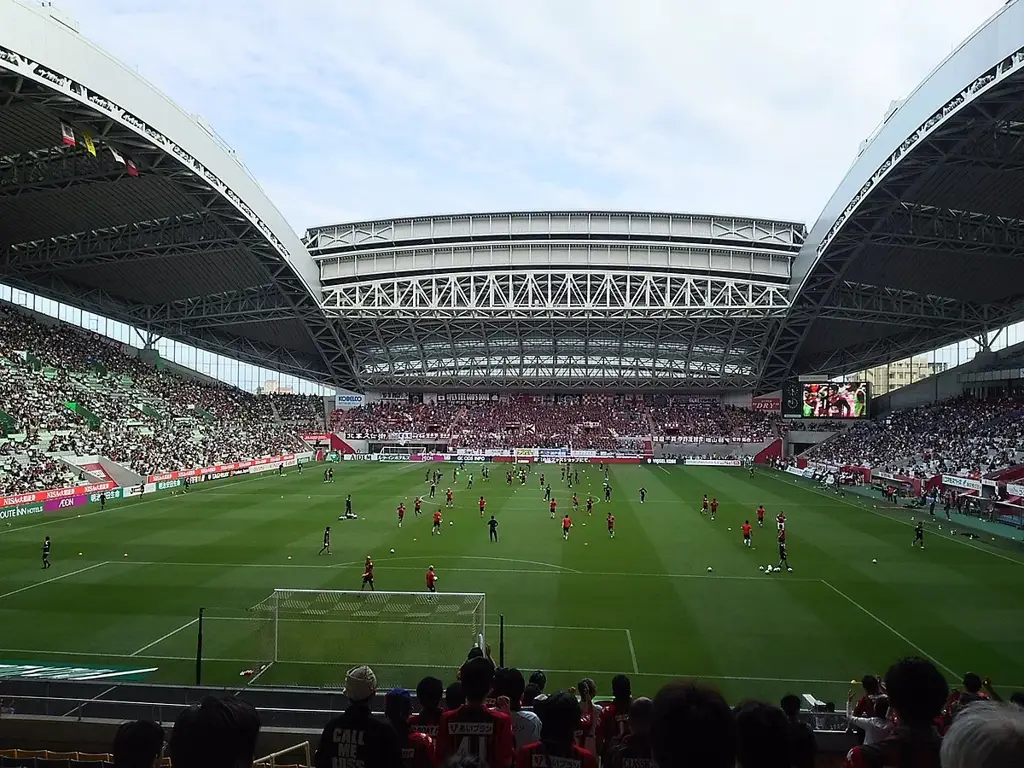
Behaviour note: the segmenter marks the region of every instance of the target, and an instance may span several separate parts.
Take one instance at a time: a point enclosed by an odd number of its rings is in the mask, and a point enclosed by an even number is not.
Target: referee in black
[[[51,548],[51,541],[49,536],[45,536],[42,553],[42,569],[48,569],[52,566],[49,559]]]
[[[498,526],[498,523],[493,514],[488,522],[489,530],[489,540],[494,542],[498,542],[498,534],[497,530]]]

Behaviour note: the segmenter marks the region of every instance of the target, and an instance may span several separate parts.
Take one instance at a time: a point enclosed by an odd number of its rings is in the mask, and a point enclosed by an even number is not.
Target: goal
[[[483,593],[441,593],[278,589],[249,610],[256,623],[259,661],[275,667],[275,673],[264,676],[267,683],[294,685],[298,679],[320,685],[340,685],[346,669],[363,663],[378,669],[378,679],[411,686],[430,669],[453,669],[461,665],[471,647],[485,645],[486,601]]]

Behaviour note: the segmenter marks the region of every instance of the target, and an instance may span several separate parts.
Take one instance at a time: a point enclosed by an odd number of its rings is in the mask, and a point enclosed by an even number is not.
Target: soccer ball
[[[793,569],[791,568],[787,568],[785,569],[791,573],[793,572]]]
[[[776,573],[777,573],[781,572],[781,568],[777,566],[772,570]]]
[[[712,572],[712,567],[709,566],[707,569],[707,572]]]
[[[391,548],[393,549],[390,549],[390,553],[393,554],[395,553],[395,549]]]
[[[449,523],[450,526],[453,526],[455,522],[451,521]]]
[[[766,571],[765,570],[764,566],[759,566],[759,571],[764,572],[762,571]]]
[[[872,563],[875,564],[877,564],[877,559],[872,559]]]

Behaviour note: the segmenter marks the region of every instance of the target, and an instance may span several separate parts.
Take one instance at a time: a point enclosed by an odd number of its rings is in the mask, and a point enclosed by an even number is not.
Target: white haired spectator
[[[979,701],[969,705],[957,716],[943,740],[940,754],[942,768],[1017,768],[1024,765],[1024,709],[1017,706],[985,701]]]

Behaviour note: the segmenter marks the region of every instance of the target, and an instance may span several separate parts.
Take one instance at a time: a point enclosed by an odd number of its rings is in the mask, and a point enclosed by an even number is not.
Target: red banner
[[[767,413],[777,413],[781,412],[781,397],[761,397],[755,398],[751,401],[751,409],[756,412]]]
[[[116,487],[115,483],[111,481],[105,482],[36,492],[4,497],[0,497],[0,508],[34,503],[45,502],[50,500],[105,492]]]
[[[200,476],[217,473],[228,472],[291,461],[297,457],[293,454],[280,456],[263,458],[259,459],[187,470],[165,473],[158,475],[149,476],[147,482],[154,483]]]

